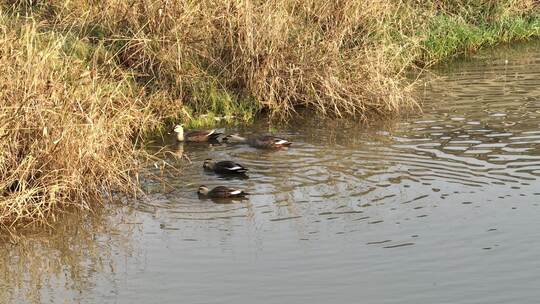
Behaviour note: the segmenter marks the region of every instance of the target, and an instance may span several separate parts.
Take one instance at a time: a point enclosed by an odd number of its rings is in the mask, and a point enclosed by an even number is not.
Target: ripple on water
[[[493,65],[487,72],[472,65],[466,65],[457,72],[447,71],[427,87],[424,113],[399,122],[397,128],[366,127],[344,122],[310,118],[293,122],[277,134],[294,139],[292,149],[280,151],[262,151],[241,145],[229,146],[214,145],[176,146],[170,151],[187,153],[194,162],[190,165],[182,165],[183,174],[170,183],[176,188],[166,195],[157,193],[140,202],[141,210],[154,213],[157,209],[168,210],[163,213],[195,219],[260,215],[262,220],[271,221],[308,216],[315,218],[340,214],[335,204],[352,206],[341,215],[360,213],[376,209],[366,204],[382,205],[395,202],[404,208],[414,202],[436,202],[440,200],[461,205],[463,201],[462,196],[474,189],[484,192],[503,193],[509,190],[520,190],[526,197],[540,174],[540,119],[536,113],[540,113],[540,87],[532,70],[506,64],[502,66]],[[245,188],[252,194],[249,201],[238,203],[241,207],[235,208],[219,206],[206,201],[199,201],[195,193],[198,184],[216,185],[221,184]],[[206,158],[224,159],[229,158],[240,162],[250,169],[248,180],[218,179],[212,175],[203,175],[200,162]],[[264,133],[268,129],[267,122],[262,121],[248,130],[239,129],[231,131],[242,133]],[[503,86],[512,83],[512,94]],[[265,210],[257,210],[260,205],[270,206]],[[276,217],[276,207],[282,212]],[[376,218],[377,214],[365,214]],[[438,84],[444,84],[443,91]]]
[[[291,138],[294,142],[291,149],[279,151],[260,151],[246,146],[171,145],[171,153],[185,152],[194,162],[189,164],[169,159],[183,174],[165,180],[172,186],[168,193],[160,193],[162,186],[156,183],[148,186],[156,190],[138,203],[138,209],[163,222],[163,229],[172,233],[188,231],[183,239],[227,243],[228,237],[233,238],[236,229],[242,230],[231,243],[250,248],[271,248],[277,257],[281,252],[281,246],[291,249],[289,239],[301,240],[302,261],[314,272],[314,260],[321,258],[313,248],[355,248],[345,266],[368,261],[365,271],[371,275],[394,273],[399,269],[408,269],[404,279],[428,269],[439,269],[437,274],[458,272],[454,259],[445,268],[435,263],[445,259],[447,252],[462,254],[459,264],[466,260],[471,267],[484,261],[484,257],[474,260],[476,254],[490,255],[506,249],[505,242],[520,246],[526,243],[516,243],[521,236],[504,236],[504,228],[496,231],[489,227],[500,227],[513,216],[527,216],[522,206],[529,204],[538,211],[538,179],[540,175],[540,90],[539,79],[540,61],[497,63],[484,64],[461,62],[457,71],[453,66],[439,72],[439,76],[425,87],[424,113],[411,115],[404,120],[367,127],[355,122],[315,118],[312,114],[275,129],[277,134]],[[211,186],[222,184],[244,188],[252,194],[248,200],[228,205],[220,205],[198,199],[195,193],[199,184]],[[220,179],[210,174],[202,174],[201,163],[205,158],[234,159],[249,168],[249,179]],[[272,124],[263,120],[248,129],[233,126],[226,131],[243,133],[265,133]],[[504,263],[491,263],[489,268],[512,264],[513,256]],[[398,296],[415,297],[403,289]],[[469,246],[473,246],[475,254],[464,253]],[[487,235],[476,235],[474,231],[491,232]],[[420,256],[399,254],[414,251]],[[347,269],[341,269],[337,277],[347,273]],[[412,259],[411,263],[403,263],[403,259]],[[505,228],[523,223],[517,221]],[[519,254],[527,254],[528,250],[520,250]]]

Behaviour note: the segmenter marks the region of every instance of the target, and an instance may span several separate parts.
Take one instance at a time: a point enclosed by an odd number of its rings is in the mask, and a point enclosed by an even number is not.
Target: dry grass
[[[133,84],[127,76],[110,71],[103,70],[78,59],[65,55],[66,38],[49,33],[43,34],[38,32],[38,25],[30,21],[21,24],[12,22],[1,15],[0,68],[0,138],[0,192],[2,196],[0,202],[0,222],[4,227],[54,217],[56,212],[71,206],[87,210],[92,202],[100,201],[105,192],[113,189],[132,192],[137,188],[131,178],[137,168],[134,151],[130,139],[143,123],[149,122],[151,115],[142,111],[139,97],[133,95]]]
[[[488,43],[540,35],[538,27],[531,26],[530,16],[537,16],[538,3],[532,0],[485,1],[481,0],[403,1],[383,0],[379,1],[223,0],[219,1],[151,0],[82,0],[60,1],[12,0],[0,5],[0,138],[0,223],[5,227],[53,218],[56,213],[70,206],[87,209],[113,191],[132,193],[138,189],[133,178],[140,168],[137,161],[139,150],[133,144],[140,134],[174,120],[195,121],[200,114],[222,115],[248,121],[262,108],[279,117],[288,117],[299,107],[311,108],[323,115],[348,116],[365,119],[370,115],[389,116],[417,106],[412,94],[412,87],[403,74],[418,63],[427,64],[466,50],[473,50]],[[490,36],[484,36],[485,29],[493,29]]]
[[[403,82],[396,73],[401,67],[391,66],[386,58],[381,58],[380,45],[370,45],[365,39],[367,35],[381,30],[380,20],[389,19],[394,12],[392,1],[338,1],[331,3],[324,1],[277,0],[265,1],[123,1],[107,0],[94,7],[85,1],[71,1],[64,5],[52,4],[34,10],[49,14],[48,23],[57,28],[68,28],[77,23],[78,37],[104,37],[102,41],[117,52],[117,59],[123,67],[135,71],[139,78],[150,82],[153,90],[166,90],[172,100],[187,101],[188,113],[209,111],[220,112],[236,112],[236,107],[267,108],[276,114],[289,114],[298,106],[306,106],[327,114],[362,116],[369,112],[389,114],[414,103],[407,91],[403,92]],[[220,108],[226,98],[231,99],[229,109]]]

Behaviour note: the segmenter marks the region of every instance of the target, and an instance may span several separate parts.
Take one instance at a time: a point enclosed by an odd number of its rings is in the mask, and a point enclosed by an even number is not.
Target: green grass
[[[428,30],[427,37],[422,43],[423,53],[422,57],[423,61],[428,62],[433,61],[437,62],[458,55],[474,52],[483,47],[490,47],[502,43],[507,43],[512,41],[536,38],[540,36],[540,16],[520,17],[522,16],[507,17],[501,20],[489,23],[485,22],[477,25],[469,23],[456,16],[441,15],[435,17],[431,23]]]
[[[259,111],[261,107],[254,98],[242,96],[229,92],[226,88],[219,87],[219,82],[215,81],[210,81],[203,83],[199,83],[193,86],[193,89],[190,103],[184,107],[184,112],[187,118],[189,128],[194,128],[207,127],[225,123],[231,124],[237,122],[247,123],[252,122],[255,116]]]

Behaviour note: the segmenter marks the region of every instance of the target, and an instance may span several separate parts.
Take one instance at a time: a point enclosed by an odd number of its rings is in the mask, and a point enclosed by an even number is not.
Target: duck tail
[[[236,165],[232,167],[229,167],[225,168],[226,171],[230,173],[236,173],[245,174],[248,170],[248,169],[240,165]]]
[[[289,141],[284,139],[278,139],[275,141],[275,145],[281,147],[287,147],[293,144]]]
[[[238,176],[248,177],[247,172],[249,171],[246,169],[240,169],[232,171],[235,172],[233,173],[240,175]]]

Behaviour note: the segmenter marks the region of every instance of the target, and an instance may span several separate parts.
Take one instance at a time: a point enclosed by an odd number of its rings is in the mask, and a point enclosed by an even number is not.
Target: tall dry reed
[[[115,190],[132,192],[137,189],[132,177],[137,171],[136,153],[130,140],[135,132],[152,117],[143,110],[139,96],[134,95],[134,84],[127,75],[108,70],[65,54],[66,36],[38,32],[39,25],[30,20],[23,23],[12,22],[5,15],[0,17],[1,30],[0,48],[0,223],[5,228],[16,224],[54,218],[56,213],[70,207],[89,209],[92,202],[99,202],[108,191]]]
[[[311,1],[289,0],[254,1],[184,1],[178,0],[136,1],[132,2],[109,0],[93,5],[94,1],[77,0],[63,5],[50,5],[45,11],[54,16],[51,22],[55,27],[79,24],[79,34],[84,37],[105,37],[104,42],[117,50],[117,59],[123,66],[136,71],[141,78],[150,81],[155,89],[164,89],[175,99],[189,101],[189,105],[196,110],[209,109],[208,91],[217,90],[248,97],[277,114],[288,114],[298,106],[310,107],[325,114],[362,116],[372,111],[383,114],[390,114],[414,104],[400,74],[395,71],[402,68],[382,57],[381,46],[365,38],[381,31],[381,20],[389,19],[395,11],[393,1]]]

